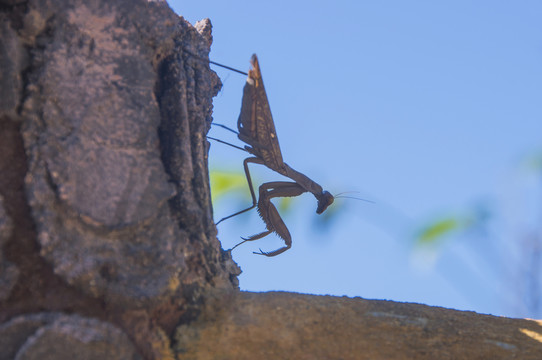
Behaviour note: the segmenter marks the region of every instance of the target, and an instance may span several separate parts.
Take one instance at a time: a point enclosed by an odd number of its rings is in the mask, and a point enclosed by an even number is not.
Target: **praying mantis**
[[[261,250],[255,254],[271,257],[278,255],[291,248],[292,242],[291,234],[271,200],[278,197],[295,197],[307,192],[312,193],[317,201],[317,214],[323,213],[334,201],[334,196],[313,180],[289,166],[283,160],[269,104],[264,86],[257,56],[254,54],[251,59],[251,66],[243,92],[242,105],[240,115],[238,119],[238,132],[228,128],[223,125],[219,125],[237,134],[239,139],[247,144],[244,148],[236,147],[246,151],[252,155],[243,161],[244,170],[252,198],[252,206],[221,219],[216,225],[225,220],[243,213],[256,207],[259,214],[266,226],[266,230],[262,232],[243,239],[243,241],[235,246],[231,250],[247,241],[252,241],[260,239],[274,232],[284,241],[285,246],[273,251],[265,252]],[[264,183],[259,187],[258,199],[254,190],[248,165],[252,163],[263,165],[276,172],[294,181],[276,181]]]

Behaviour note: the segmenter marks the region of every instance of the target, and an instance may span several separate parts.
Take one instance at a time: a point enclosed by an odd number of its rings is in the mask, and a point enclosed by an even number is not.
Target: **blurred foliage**
[[[468,221],[458,216],[451,216],[436,220],[425,225],[420,231],[417,237],[417,241],[419,245],[433,244],[437,242],[446,236],[454,232],[464,229]]]
[[[540,318],[542,311],[542,229],[541,225],[542,213],[540,198],[542,194],[542,150],[537,150],[530,153],[520,159],[509,176],[504,180],[505,186],[500,193],[452,214],[434,218],[422,224],[415,233],[414,242],[418,250],[435,250],[447,240],[456,241],[460,239],[470,241],[470,257],[476,259],[476,268],[487,268],[507,280],[501,284],[507,295],[501,301],[508,307],[513,307],[518,316]]]
[[[451,235],[457,235],[461,233],[479,231],[484,231],[487,222],[491,216],[489,204],[483,203],[477,205],[470,209],[462,213],[443,216],[435,220],[430,221],[421,226],[415,237],[415,241],[417,246],[434,245],[441,243],[447,237]]]
[[[416,233],[415,238],[416,245],[434,245],[443,241],[444,238],[451,235],[459,235],[466,232],[473,231],[483,231],[488,221],[491,221],[492,213],[497,210],[495,205],[484,202],[463,210],[461,213],[440,217],[438,219],[429,221],[422,225]],[[538,174],[542,172],[542,150],[528,155],[520,163],[520,168],[525,169],[530,173]]]
[[[540,152],[535,153],[530,156],[528,156],[525,162],[528,169],[533,171],[538,172],[542,171],[542,151],[538,151]]]
[[[245,197],[250,200],[250,193],[245,175],[243,173],[221,170],[217,170],[211,169],[210,172],[211,198],[213,203],[231,192],[241,193],[238,195]]]

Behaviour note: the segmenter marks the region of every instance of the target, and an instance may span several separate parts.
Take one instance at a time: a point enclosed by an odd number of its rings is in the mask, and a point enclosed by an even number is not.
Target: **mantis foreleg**
[[[298,196],[307,191],[298,184],[294,182],[269,182],[261,185],[259,189],[258,212],[261,217],[264,221],[266,225],[267,231],[251,236],[247,238],[243,238],[244,241],[236,245],[235,247],[247,241],[251,241],[260,239],[270,234],[271,232],[275,232],[278,236],[284,240],[285,246],[274,251],[270,252],[265,252],[261,250],[254,253],[271,257],[279,254],[289,249],[292,243],[290,232],[284,223],[271,199],[277,197],[289,197]]]

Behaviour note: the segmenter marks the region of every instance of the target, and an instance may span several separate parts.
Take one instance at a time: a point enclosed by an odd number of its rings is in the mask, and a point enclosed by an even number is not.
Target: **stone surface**
[[[542,359],[542,321],[505,318],[415,304],[342,297],[320,296],[276,292],[262,293],[242,292],[229,300],[229,306],[210,306],[198,321],[179,327],[177,334],[177,354],[183,359],[390,359]]]
[[[23,135],[29,162],[29,171],[26,177],[27,192],[37,226],[42,255],[54,266],[54,271],[70,283],[97,297],[105,296],[111,301],[134,305],[168,293],[170,284],[185,264],[181,251],[184,241],[167,210],[167,202],[175,193],[161,164],[157,132],[159,109],[153,94],[154,79],[152,66],[144,48],[137,46],[135,25],[127,28],[119,25],[123,14],[116,6],[104,6],[94,2],[76,4],[59,8],[58,2],[35,2],[31,13],[53,16],[52,7],[56,16],[43,19],[55,31],[36,34],[41,46],[34,54],[28,83],[29,96],[24,105]],[[152,273],[147,280],[144,275],[147,271]],[[148,238],[153,238],[153,247],[148,242]]]
[[[4,198],[0,216],[0,244],[0,324],[23,314],[46,311],[75,313],[114,324],[131,338],[142,356],[149,359],[171,357],[170,336],[179,323],[197,316],[199,307],[211,294],[235,291],[239,269],[228,252],[222,251],[213,222],[207,164],[208,143],[205,136],[212,120],[212,99],[222,85],[206,60],[212,41],[210,21],[204,20],[194,27],[172,11],[165,1],[127,0],[29,0],[1,2],[0,12],[0,195]]]
[[[10,360],[14,359],[19,349],[24,345],[28,338],[34,334],[41,327],[52,322],[60,314],[52,313],[40,313],[36,314],[30,314],[18,317],[0,325],[0,350],[0,360]]]
[[[12,234],[13,223],[11,219],[6,212],[4,205],[4,199],[2,195],[0,195],[0,300],[4,300],[8,298],[19,276],[19,271],[16,265],[6,259],[3,254],[3,246],[8,241]]]
[[[40,253],[53,267],[55,273],[90,296],[104,298],[107,302],[128,307],[138,307],[161,303],[179,292],[179,285],[185,280],[192,282],[203,275],[192,272],[190,262],[205,245],[212,243],[215,267],[206,276],[220,276],[220,248],[209,219],[210,206],[205,157],[207,151],[204,135],[210,121],[211,105],[209,96],[217,92],[219,81],[203,62],[184,61],[183,46],[199,43],[202,50],[208,51],[208,40],[170,11],[166,4],[141,1],[51,1],[30,1],[22,31],[25,42],[33,44],[26,86],[27,96],[23,106],[23,135],[28,161],[26,188],[38,234]]]
[[[122,331],[110,324],[93,319],[86,318],[76,315],[67,315],[56,313],[42,313],[20,316],[0,326],[0,360],[7,359],[26,360],[67,359],[95,360],[107,359],[132,360],[141,359],[132,343]]]
[[[17,107],[20,103],[20,98],[22,94],[22,70],[26,65],[25,53],[21,43],[18,38],[16,31],[11,28],[7,17],[0,13],[0,84],[3,84],[0,88],[0,120],[5,116],[10,116],[14,117],[17,111]]]

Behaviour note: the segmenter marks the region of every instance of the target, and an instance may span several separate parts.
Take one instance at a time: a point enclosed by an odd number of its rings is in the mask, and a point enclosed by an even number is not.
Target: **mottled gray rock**
[[[0,85],[0,119],[5,116],[15,117],[17,106],[19,105],[22,92],[22,70],[25,66],[25,53],[16,32],[10,27],[8,19],[4,14],[0,13]]]
[[[8,359],[27,360],[41,360],[78,359],[82,360],[101,359],[141,359],[132,343],[122,331],[108,323],[75,315],[67,315],[56,313],[42,313],[19,316],[0,326],[0,360]]]
[[[21,33],[26,43],[34,45],[30,53],[26,102],[23,106],[23,134],[29,167],[26,179],[27,194],[37,228],[41,254],[64,280],[92,296],[105,298],[108,303],[132,307],[155,305],[181,293],[179,285],[187,280],[191,293],[200,286],[208,288],[209,278],[216,278],[215,287],[231,287],[233,276],[222,264],[224,260],[212,221],[206,158],[208,144],[205,138],[211,119],[212,104],[210,95],[215,95],[221,84],[206,63],[184,52],[185,46],[193,54],[207,53],[210,45],[210,24],[201,27],[203,35],[175,14],[162,2],[130,1],[30,1]],[[207,262],[203,273],[199,267]]]
[[[40,45],[46,47],[34,58],[29,97],[25,104],[23,135],[28,146],[29,170],[26,179],[28,195],[38,228],[42,255],[53,264],[55,272],[68,282],[95,296],[104,296],[116,303],[123,298],[131,302],[158,297],[167,293],[169,284],[183,266],[181,251],[183,240],[167,209],[167,200],[176,193],[168,180],[160,159],[157,129],[159,122],[159,109],[153,94],[153,69],[144,49],[127,45],[134,43],[135,29],[124,29],[116,24],[122,17],[114,8],[96,7],[92,1],[89,6],[82,4],[57,10],[54,18],[47,19],[55,30],[50,34],[39,35]],[[43,14],[40,7],[50,8],[50,4],[43,2],[36,11]],[[152,246],[147,239],[153,239]]]
[[[231,297],[228,302],[217,305],[210,304],[200,319],[188,325],[181,326],[177,329],[176,344],[179,359],[263,360],[280,359],[384,359],[388,360],[417,359],[509,359],[538,360],[542,358],[542,320],[512,319],[410,303],[331,296],[321,296],[283,292],[252,293],[240,292]]]
[[[212,98],[221,87],[220,79],[209,68],[207,59],[212,39],[210,21],[204,20],[193,26],[174,13],[164,1],[135,0],[28,0],[20,3],[3,1],[0,7],[0,95],[4,93],[0,105],[0,192],[4,197],[5,214],[0,212],[0,222],[11,220],[13,227],[0,227],[0,322],[42,311],[68,312],[109,321],[125,331],[143,357],[150,359],[171,356],[170,335],[178,324],[198,315],[202,302],[236,290],[239,270],[228,252],[221,251],[213,221],[207,164],[208,144],[206,137],[212,118]],[[44,346],[58,341],[65,350],[81,347],[80,356],[99,354],[78,345],[81,339],[65,337],[68,332],[79,333],[84,338],[94,338],[96,326],[83,321],[70,320],[67,332],[52,323],[33,325],[24,318],[25,331],[7,336],[20,358],[37,358],[54,349]]]
[[[0,3],[0,4],[5,5],[13,6],[14,5],[22,4],[27,0],[1,0]]]
[[[0,360],[10,360],[14,359],[18,351],[24,344],[30,336],[31,336],[41,327],[52,322],[52,321],[60,315],[56,313],[40,313],[36,314],[30,314],[17,317],[3,324],[0,324]]]
[[[15,285],[19,275],[19,270],[15,265],[5,259],[2,249],[9,239],[12,233],[13,224],[11,219],[7,214],[5,210],[3,197],[0,194],[0,301],[5,299],[9,296],[14,285]]]

